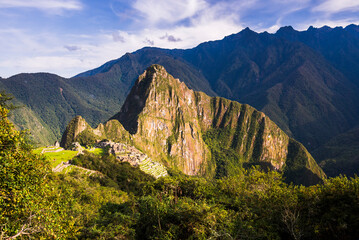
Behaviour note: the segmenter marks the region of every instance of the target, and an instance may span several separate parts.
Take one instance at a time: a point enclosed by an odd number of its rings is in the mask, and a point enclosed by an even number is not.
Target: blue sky
[[[266,31],[274,32],[281,26],[291,25],[298,30],[306,30],[309,26],[320,27],[324,25],[333,26],[345,26],[352,23],[359,24],[359,0],[198,0],[134,0],[130,1],[120,0],[0,0],[0,77],[6,77],[23,72],[50,72],[65,77],[70,77],[84,71],[97,67],[110,60],[118,58],[127,52],[131,52],[146,46],[152,46],[166,48],[191,48],[205,41],[221,39],[225,36],[238,32],[247,26],[258,32]]]

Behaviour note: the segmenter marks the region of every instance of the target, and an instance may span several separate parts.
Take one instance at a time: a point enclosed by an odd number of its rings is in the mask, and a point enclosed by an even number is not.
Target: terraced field
[[[166,168],[161,164],[157,162],[152,161],[151,159],[147,157],[139,163],[139,166],[142,171],[153,176],[157,178],[162,177],[168,175]]]
[[[63,162],[67,162],[77,155],[78,153],[78,151],[65,150],[63,148],[59,147],[42,147],[34,150],[34,152],[39,154],[41,153],[51,162],[51,166],[54,168],[58,167],[57,166]]]

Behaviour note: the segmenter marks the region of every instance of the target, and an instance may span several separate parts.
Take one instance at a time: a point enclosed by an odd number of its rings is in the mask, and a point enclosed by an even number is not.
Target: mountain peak
[[[135,83],[135,87],[137,84],[137,86],[141,84],[141,82],[148,81],[152,82],[154,81],[171,82],[173,79],[173,77],[171,78],[168,77],[170,76],[164,67],[158,64],[153,64],[145,70],[143,74],[139,76],[138,80]],[[178,78],[177,81],[179,81]]]
[[[245,34],[259,34],[255,32],[248,27],[247,27],[240,32],[240,33]]]
[[[145,71],[137,80],[120,111],[111,119],[117,119],[132,136],[133,143],[155,159],[160,159],[190,175],[224,176],[232,170],[218,168],[217,171],[215,166],[238,165],[238,159],[254,162],[264,166],[268,165],[274,169],[290,173],[294,171],[301,176],[303,175],[303,179],[287,179],[309,185],[320,180],[324,174],[304,147],[294,140],[290,138],[263,113],[247,105],[217,97],[211,97],[201,92],[197,92],[190,89],[182,82],[170,75],[162,66],[156,64],[148,67]],[[219,162],[211,152],[216,145],[231,149],[236,152],[232,163]],[[306,163],[310,168],[303,165],[301,170],[292,168],[293,162],[298,161],[299,155],[304,157]]]
[[[162,71],[166,69],[161,65],[157,64],[153,64],[147,68],[147,71],[152,71],[150,70],[155,71],[159,71],[157,72]]]
[[[277,32],[277,33],[284,32],[289,33],[287,32],[292,32],[297,31],[291,26],[286,26],[279,28]]]
[[[345,27],[345,30],[353,32],[357,32],[355,33],[359,32],[359,25],[351,24],[352,25],[347,25],[349,26]]]
[[[135,134],[137,131],[137,121],[139,113],[141,113],[146,104],[148,97],[152,98],[157,102],[157,97],[159,92],[164,91],[175,88],[175,89],[179,89],[181,84],[179,80],[174,78],[169,74],[163,66],[157,64],[153,64],[144,71],[138,78],[126,99],[119,113],[112,117],[112,119],[117,119],[123,124],[124,128],[132,134]]]
[[[146,69],[144,73],[138,78],[138,82],[135,83],[135,85],[144,80],[150,78],[151,80],[155,80],[157,78],[155,77],[157,74],[162,75],[167,75],[167,73],[164,67],[158,64],[154,64],[152,65]]]

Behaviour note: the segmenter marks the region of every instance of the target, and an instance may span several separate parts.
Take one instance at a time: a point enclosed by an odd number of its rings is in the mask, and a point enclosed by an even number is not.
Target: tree
[[[11,94],[8,94],[4,91],[0,91],[0,106],[9,110],[13,110],[14,109],[19,108],[19,107],[12,104],[13,103],[7,103],[10,101],[14,98]]]
[[[10,99],[2,93],[0,93],[0,239],[14,239],[18,237],[24,238],[26,236],[39,239],[48,239],[67,235],[72,232],[71,221],[66,220],[66,212],[63,210],[66,203],[54,189],[50,177],[52,173],[48,162],[43,157],[32,152],[32,148],[28,140],[28,135],[26,131],[19,131],[15,130],[13,124],[7,119],[8,111],[5,107],[7,106],[6,101]]]

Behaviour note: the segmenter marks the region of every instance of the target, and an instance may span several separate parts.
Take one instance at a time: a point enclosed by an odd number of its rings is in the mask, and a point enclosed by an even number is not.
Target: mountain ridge
[[[37,92],[43,91],[44,85],[34,84],[32,89],[20,84],[21,94],[8,87],[2,87],[19,98],[20,103],[27,106],[34,114],[25,114],[35,116],[47,131],[49,141],[55,141],[66,126],[61,123],[59,128],[51,128],[51,125],[63,120],[62,116],[66,116],[66,121],[79,114],[84,116],[94,126],[114,115],[121,106],[138,76],[150,65],[156,63],[163,65],[169,73],[185,82],[191,89],[203,91],[212,96],[220,96],[249,104],[266,113],[272,119],[288,134],[299,140],[312,152],[332,138],[349,130],[358,124],[359,111],[358,68],[357,64],[359,57],[358,25],[350,25],[345,28],[310,28],[305,31],[297,31],[290,27],[283,27],[274,34],[260,33],[247,29],[219,40],[203,43],[192,49],[182,50],[178,49],[172,50],[147,47],[125,55],[107,63],[94,70],[87,71],[86,76],[80,74],[73,78],[64,80],[78,98],[72,98],[71,103],[63,102],[57,92],[58,102],[52,102],[48,94],[38,95],[38,103],[45,102],[54,118],[42,114],[43,106],[29,104],[26,99],[21,100],[23,95],[32,91]],[[55,76],[49,76],[48,81],[56,81]],[[42,134],[36,133],[39,139]],[[71,108],[64,108],[65,104]],[[20,116],[26,113],[17,113]],[[1,83],[7,80],[1,79]]]

